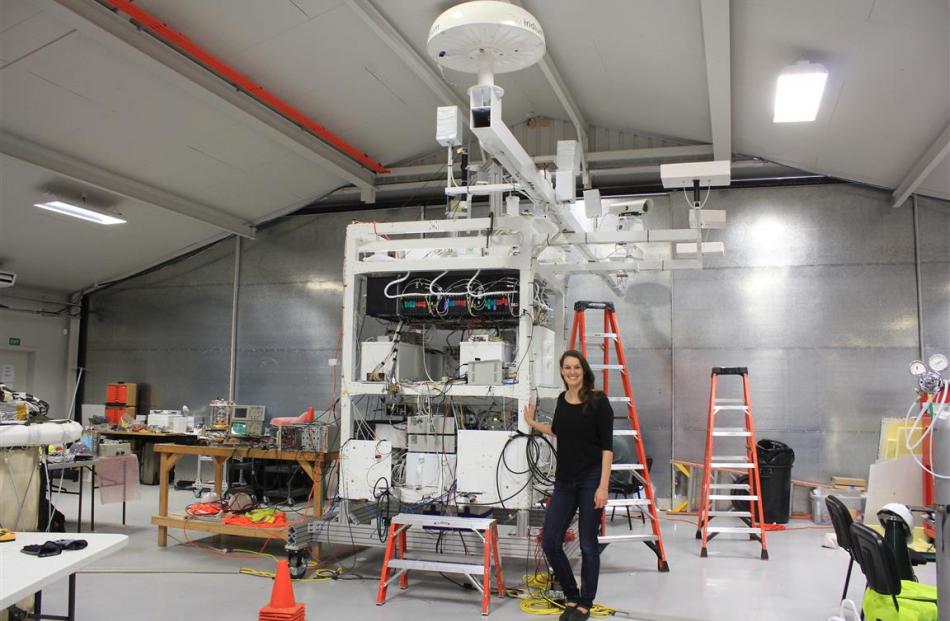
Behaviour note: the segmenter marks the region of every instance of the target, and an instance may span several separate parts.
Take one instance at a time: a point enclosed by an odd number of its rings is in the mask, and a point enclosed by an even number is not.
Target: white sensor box
[[[661,164],[660,169],[661,177],[664,188],[691,188],[694,184],[694,180],[698,180],[701,187],[728,186],[731,180],[731,160],[718,160],[714,161],[694,162],[670,164]]]
[[[462,118],[461,112],[457,106],[442,106],[437,108],[437,122],[436,139],[439,144],[444,147],[456,147],[462,144],[463,131]]]

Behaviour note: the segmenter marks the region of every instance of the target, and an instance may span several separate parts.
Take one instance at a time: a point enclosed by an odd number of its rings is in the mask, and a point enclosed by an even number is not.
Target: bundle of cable
[[[278,563],[270,603],[259,610],[259,621],[305,621],[305,608],[303,604],[295,602],[288,562],[282,559]]]

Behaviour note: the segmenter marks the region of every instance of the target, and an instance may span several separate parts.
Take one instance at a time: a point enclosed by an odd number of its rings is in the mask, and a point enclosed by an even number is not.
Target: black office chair
[[[853,557],[858,563],[868,582],[868,586],[874,591],[883,595],[890,595],[896,610],[900,610],[897,597],[901,592],[902,587],[894,557],[881,535],[864,524],[853,523],[850,528],[850,533]]]
[[[828,496],[826,499],[826,504],[836,536],[838,545],[843,549],[849,553],[849,563],[841,599],[842,600],[846,599],[853,566],[855,560],[852,545],[850,529],[853,519],[849,510],[843,502],[835,496]]]
[[[611,474],[609,481],[608,492],[616,499],[622,498],[627,500],[631,497],[642,497],[642,484],[632,471],[620,471]],[[625,507],[628,524],[628,528],[632,531],[632,519],[629,505]],[[641,506],[640,511],[641,523],[645,523],[645,511]],[[647,456],[647,468],[648,472],[652,466],[652,458]],[[617,506],[614,506],[611,513],[610,521],[612,524],[616,511]]]

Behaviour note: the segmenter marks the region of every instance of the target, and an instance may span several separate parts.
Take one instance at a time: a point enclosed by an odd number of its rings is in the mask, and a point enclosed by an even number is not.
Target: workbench
[[[287,539],[287,528],[260,528],[225,524],[222,519],[194,518],[182,513],[170,514],[168,508],[169,472],[184,455],[198,455],[212,457],[214,464],[214,490],[220,498],[226,460],[233,458],[249,458],[296,462],[312,481],[311,502],[312,508],[311,517],[322,515],[323,507],[322,481],[325,462],[336,457],[337,453],[321,453],[309,451],[266,449],[226,445],[196,445],[158,444],[153,449],[160,455],[159,474],[159,512],[151,520],[158,528],[158,546],[167,546],[167,531],[169,527],[187,530],[267,539],[274,538]]]

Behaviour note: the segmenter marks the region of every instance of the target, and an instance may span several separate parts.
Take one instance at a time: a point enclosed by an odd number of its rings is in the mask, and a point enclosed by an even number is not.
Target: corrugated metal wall
[[[417,207],[403,209],[376,210],[363,213],[351,212],[312,216],[288,217],[260,232],[258,239],[243,244],[240,281],[237,352],[237,399],[242,402],[267,405],[269,416],[297,415],[311,404],[319,411],[329,406],[336,392],[332,390],[334,370],[327,362],[337,356],[343,298],[342,265],[346,226],[355,220],[391,221],[421,218],[422,211]]]
[[[917,356],[918,333],[912,209],[890,209],[887,193],[845,185],[716,191],[706,207],[728,209],[729,227],[709,237],[726,241],[727,257],[709,258],[704,271],[632,275],[629,289],[618,307],[648,452],[655,459],[654,478],[664,496],[669,486],[669,457],[701,461],[710,366],[749,365],[759,435],[787,442],[797,450],[796,477],[823,478],[833,474],[864,476],[877,451],[879,418],[904,412],[912,392],[906,364]],[[419,218],[419,208],[287,218],[261,231],[256,241],[243,242],[238,316],[237,399],[267,405],[271,415],[293,415],[310,403],[323,408],[331,401],[331,369],[326,363],[336,349],[340,321],[343,231],[352,219],[401,220]],[[196,256],[92,295],[87,354],[87,401],[95,402],[98,389],[115,378],[152,383],[155,407],[200,405],[227,392],[234,243],[228,240]],[[925,353],[950,349],[950,205],[921,198],[919,217]],[[659,200],[647,223],[650,227],[685,226],[685,205],[680,195]],[[596,277],[574,277],[567,299],[614,299]]]
[[[919,256],[920,260],[922,307],[925,312],[923,320],[923,353],[926,358],[935,353],[950,355],[950,206],[945,202],[924,198],[918,198]]]
[[[234,240],[226,240],[190,257],[147,274],[130,279],[89,296],[89,318],[86,331],[85,398],[86,403],[102,403],[105,397],[105,384],[116,381],[143,382],[150,386],[152,409],[176,409],[185,404],[198,409],[215,398],[228,396],[229,348],[233,284]]]

